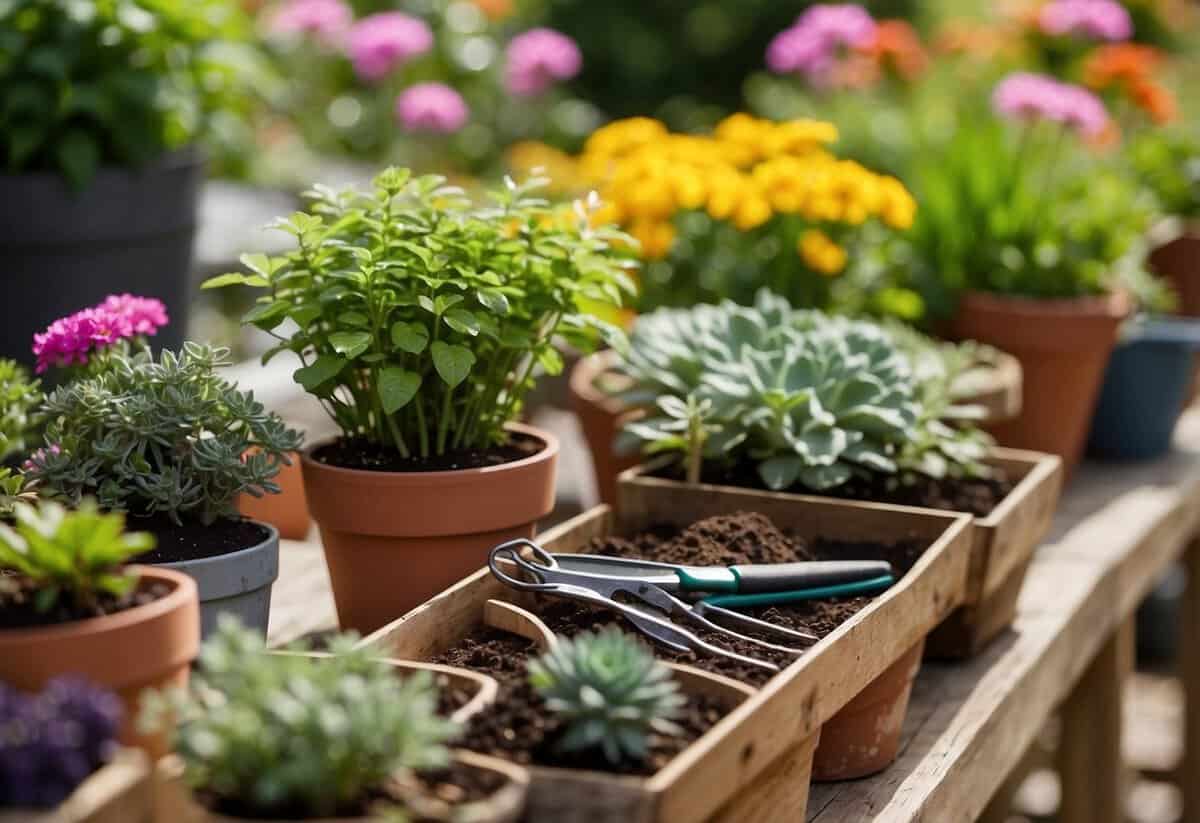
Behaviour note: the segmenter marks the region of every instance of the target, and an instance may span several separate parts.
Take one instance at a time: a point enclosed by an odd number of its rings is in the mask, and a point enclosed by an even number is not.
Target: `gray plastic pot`
[[[43,172],[0,176],[0,257],[3,273],[0,288],[0,355],[32,364],[32,337],[58,318],[99,302],[112,293],[130,293],[159,298],[166,304],[171,322],[154,337],[155,346],[178,348],[184,337],[190,290],[190,263],[204,163],[196,151],[175,152],[139,170],[101,168],[86,189],[75,193],[57,173]]]
[[[202,640],[215,630],[220,614],[231,614],[239,618],[246,627],[257,631],[265,637],[268,626],[272,585],[278,576],[279,560],[279,534],[275,528],[267,524],[253,521],[269,532],[268,537],[256,546],[226,554],[197,560],[154,564],[160,567],[177,570],[190,576],[196,581],[199,593]]]

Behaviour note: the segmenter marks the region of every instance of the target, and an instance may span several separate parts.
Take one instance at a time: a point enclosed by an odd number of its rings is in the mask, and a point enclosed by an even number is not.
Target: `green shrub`
[[[0,460],[25,452],[29,445],[31,431],[35,424],[34,410],[42,398],[39,381],[32,380],[27,369],[12,360],[0,359]]]

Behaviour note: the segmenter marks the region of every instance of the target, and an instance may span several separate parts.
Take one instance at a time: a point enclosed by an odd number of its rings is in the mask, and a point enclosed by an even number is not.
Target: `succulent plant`
[[[425,672],[398,677],[393,668],[367,650],[353,648],[357,637],[346,634],[331,641],[331,656],[315,657],[297,653],[269,654],[261,637],[243,628],[234,618],[226,617],[200,651],[200,667],[188,692],[151,695],[140,721],[145,730],[162,728],[171,714],[178,720],[173,747],[183,760],[190,785],[267,818],[300,810],[314,817],[333,816],[364,801],[398,772],[444,766],[450,754],[444,744],[458,732],[457,725],[438,716],[436,686]],[[305,646],[294,646],[289,652],[304,652]]]
[[[303,438],[252,397],[218,375],[217,368],[227,364],[228,350],[188,342],[179,354],[164,350],[157,361],[146,350],[133,354],[114,352],[99,374],[58,387],[45,400],[47,447],[34,454],[27,469],[31,477],[42,484],[42,494],[56,494],[75,504],[84,496],[95,496],[103,508],[143,515],[163,512],[178,524],[188,517],[207,523],[235,513],[235,499],[243,492],[257,496],[280,491],[273,479]]]
[[[942,419],[957,416],[948,375],[919,377],[910,353],[881,325],[792,308],[780,298],[761,291],[753,308],[727,302],[684,310],[661,310],[639,319],[623,356],[623,369],[636,383],[625,397],[634,404],[665,395],[708,405],[705,444],[688,457],[735,463],[752,460],[764,485],[777,490],[798,485],[820,491],[837,487],[858,474],[877,472],[892,475],[912,470],[933,476],[982,473],[988,439],[975,429],[951,427]],[[687,448],[678,439],[673,415],[628,423],[625,432],[657,451]]]
[[[0,460],[22,452],[26,449],[35,421],[34,410],[41,400],[40,382],[31,379],[28,370],[14,361],[0,358]]]
[[[0,807],[44,808],[57,805],[112,755],[122,714],[120,701],[111,693],[78,678],[67,676],[51,680],[39,694],[26,694],[0,682]]]
[[[125,519],[121,513],[101,513],[93,501],[84,500],[74,512],[53,501],[44,501],[37,507],[21,502],[13,506],[14,525],[0,524],[0,568],[13,570],[36,586],[34,604],[38,611],[45,612],[67,599],[76,610],[91,612],[103,595],[119,597],[127,593],[136,583],[136,577],[121,567],[125,561],[154,547],[154,537],[146,533],[124,532]]]
[[[627,758],[639,762],[647,756],[649,736],[653,733],[671,735],[680,733],[679,727],[672,721],[685,701],[668,667],[656,658],[642,642],[613,625],[594,633],[586,632],[571,638],[561,637],[551,649],[528,664],[529,681],[546,701],[547,707],[565,720],[566,729],[558,744],[563,752],[598,749],[609,762],[616,764]]]

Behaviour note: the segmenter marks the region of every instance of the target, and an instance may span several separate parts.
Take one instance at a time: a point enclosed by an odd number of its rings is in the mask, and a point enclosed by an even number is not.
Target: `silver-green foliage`
[[[299,645],[282,654],[268,652],[261,637],[227,616],[201,650],[200,665],[187,692],[153,696],[141,719],[143,729],[161,728],[173,712],[178,721],[172,746],[183,760],[189,785],[271,817],[300,809],[313,817],[327,817],[358,806],[400,772],[445,766],[450,756],[445,743],[458,733],[458,725],[437,715],[437,689],[428,673],[398,676],[395,669],[365,649],[354,649],[355,635],[340,636],[331,644],[329,656],[307,656]]]
[[[781,490],[798,485],[815,490],[829,490],[860,474],[878,472],[891,475],[914,471],[936,477],[982,473],[988,439],[974,428],[950,426],[942,420],[955,415],[949,379],[919,377],[909,353],[878,324],[793,309],[783,299],[762,291],[752,308],[727,302],[684,310],[662,310],[639,318],[623,357],[622,369],[636,381],[626,398],[637,405],[668,395],[710,405],[702,459],[735,463],[753,460],[766,487]],[[626,432],[657,450],[688,449],[680,439],[676,414],[628,423]]]
[[[613,626],[594,633],[586,632],[571,638],[561,637],[552,649],[528,664],[530,682],[546,700],[547,707],[565,720],[566,729],[558,744],[562,751],[600,750],[607,760],[615,764],[627,759],[642,761],[646,756],[651,733],[670,735],[679,734],[679,727],[672,720],[686,701],[668,667],[656,658],[642,642]]]
[[[164,350],[157,361],[146,351],[132,354],[114,352],[100,373],[56,388],[44,401],[47,447],[31,457],[29,475],[41,484],[40,492],[57,494],[74,503],[86,496],[95,496],[103,508],[140,514],[165,513],[177,523],[188,517],[206,523],[234,514],[236,497],[243,492],[258,495],[280,491],[273,480],[289,453],[299,448],[303,438],[252,397],[218,375],[217,368],[227,364],[228,350],[188,342],[179,354]]]

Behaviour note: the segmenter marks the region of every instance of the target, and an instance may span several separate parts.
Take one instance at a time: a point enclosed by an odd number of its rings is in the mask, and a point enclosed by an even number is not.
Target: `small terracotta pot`
[[[195,582],[185,574],[157,567],[132,566],[141,575],[141,586],[153,582],[167,583],[173,591],[150,603],[109,615],[57,625],[0,631],[0,679],[22,690],[34,691],[42,689],[47,681],[64,674],[76,674],[117,693],[125,707],[120,741],[146,749],[153,756],[161,755],[165,750],[163,735],[141,736],[134,732],[142,690],[186,685],[190,666],[198,652],[200,637],[198,594]]]
[[[317,444],[303,455],[304,480],[313,515],[319,526],[341,628],[366,634],[390,622],[484,565],[491,547],[506,540],[533,536],[536,521],[550,513],[554,505],[559,442],[553,435],[523,424],[508,424],[509,431],[534,437],[546,444],[541,451],[530,457],[497,466],[470,470],[402,473],[346,469],[320,463],[310,457]]]
[[[622,401],[598,387],[597,380],[613,368],[617,360],[616,351],[606,350],[582,358],[573,368],[570,375],[569,392],[571,407],[578,419],[591,455],[595,481],[600,501],[613,506],[616,500],[617,475],[643,461],[642,455],[636,450],[628,454],[618,454],[614,446],[614,441],[625,423],[644,414],[641,409],[632,409]]]
[[[994,346],[1019,358],[1024,375],[1022,412],[1014,420],[987,426],[1002,445],[1052,453],[1061,456],[1068,471],[1080,460],[1106,365],[1117,339],[1120,324],[1130,312],[1130,303],[1124,294],[1056,300],[1036,300],[969,291],[962,299],[951,325],[951,335],[958,339],[974,339]]]
[[[301,466],[301,457],[297,452],[289,455],[292,465],[283,465],[274,481],[280,488],[280,494],[266,494],[257,498],[245,493],[239,497],[238,509],[245,517],[272,525],[278,530],[280,537],[293,540],[303,540],[309,533],[311,526],[311,517],[306,498]]]
[[[821,728],[820,738],[814,757],[812,780],[824,782],[856,779],[879,772],[891,765],[898,753],[901,733],[914,681],[920,667],[924,646],[924,639],[874,680]]]

